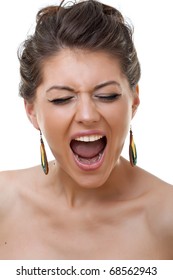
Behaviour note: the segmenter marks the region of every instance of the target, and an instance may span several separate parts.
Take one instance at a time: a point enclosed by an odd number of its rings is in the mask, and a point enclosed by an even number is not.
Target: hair
[[[64,1],[61,2],[60,6],[49,6],[42,9],[37,13],[36,20],[36,25],[34,34],[29,36],[20,47],[18,51],[18,56],[20,64],[20,70],[21,80],[19,88],[19,93],[26,101],[34,101],[37,87],[42,83],[42,66],[47,59],[57,54],[63,49],[67,48],[72,49],[77,49],[93,51],[103,51],[119,59],[122,70],[128,81],[131,88],[133,89],[137,84],[140,78],[140,66],[132,37],[133,33],[133,28],[127,23],[122,15],[117,9],[94,0],[87,0],[85,1],[62,6]]]

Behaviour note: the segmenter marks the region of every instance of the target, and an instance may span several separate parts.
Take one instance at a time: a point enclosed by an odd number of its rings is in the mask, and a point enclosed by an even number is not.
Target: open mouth
[[[84,136],[76,138],[71,141],[70,146],[75,158],[75,160],[79,167],[83,168],[84,169],[92,169],[97,168],[101,165],[104,152],[107,144],[107,140],[106,136],[98,135],[92,135],[88,136]]]

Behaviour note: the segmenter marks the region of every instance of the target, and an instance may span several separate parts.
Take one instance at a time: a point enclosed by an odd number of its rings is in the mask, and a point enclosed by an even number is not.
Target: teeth
[[[76,158],[79,162],[90,165],[97,162],[98,160],[99,162],[102,156],[102,153],[98,153],[100,154],[93,158],[88,159],[90,158],[86,159],[88,158],[83,158],[79,157],[76,153],[75,156]]]
[[[87,142],[91,142],[96,141],[104,137],[105,136],[97,135],[91,135],[89,136],[84,136],[75,138],[75,140],[80,141]]]

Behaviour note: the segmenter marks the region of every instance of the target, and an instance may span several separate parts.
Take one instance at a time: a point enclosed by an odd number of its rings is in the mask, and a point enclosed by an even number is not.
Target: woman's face
[[[36,91],[36,98],[33,104],[26,103],[26,110],[34,126],[42,131],[55,158],[59,164],[61,172],[77,184],[84,187],[98,187],[105,183],[113,169],[119,161],[120,154],[127,134],[129,130],[130,123],[139,102],[137,94],[130,89],[127,79],[122,73],[120,68],[119,61],[103,52],[94,52],[64,49],[59,53],[46,61],[43,66],[43,81]]]

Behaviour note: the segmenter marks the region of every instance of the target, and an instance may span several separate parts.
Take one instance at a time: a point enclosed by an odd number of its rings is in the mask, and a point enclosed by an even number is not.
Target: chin
[[[109,177],[110,176],[103,176],[103,174],[100,176],[95,174],[94,176],[90,175],[80,176],[76,178],[73,178],[74,182],[76,183],[78,187],[88,189],[95,189],[101,187],[105,184]]]

